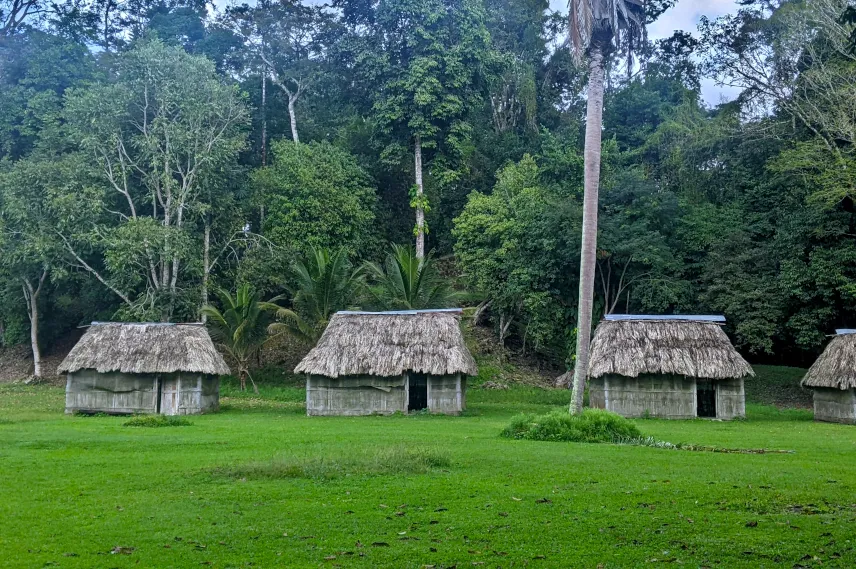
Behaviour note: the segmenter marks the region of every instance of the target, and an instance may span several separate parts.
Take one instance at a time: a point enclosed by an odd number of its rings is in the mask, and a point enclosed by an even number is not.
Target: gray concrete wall
[[[848,390],[844,390],[829,388],[813,388],[814,412],[815,421],[833,422],[851,424],[856,424],[856,390],[852,389]]]
[[[428,405],[430,413],[451,414],[460,414],[465,407],[465,392],[466,378],[459,375],[450,375],[446,376],[428,376]]]
[[[716,390],[716,415],[718,419],[728,420],[732,419],[745,417],[745,403],[744,382],[743,377],[739,379],[721,380],[715,382]]]
[[[110,373],[100,374],[94,370],[81,370],[67,375],[66,400],[66,413],[83,412],[120,414],[155,413],[157,408],[157,375]]]
[[[672,419],[687,419],[696,418],[695,380],[681,376],[648,374],[634,378],[615,375],[608,375],[601,378],[603,408],[626,417],[642,417],[647,416]],[[595,387],[595,401],[602,396],[598,392],[599,387]]]
[[[307,377],[307,393],[306,397],[307,415],[314,416],[334,416],[341,415],[352,416],[376,414],[391,414],[397,411],[407,413],[407,396],[404,377],[355,376],[343,378],[332,378],[313,375]]]

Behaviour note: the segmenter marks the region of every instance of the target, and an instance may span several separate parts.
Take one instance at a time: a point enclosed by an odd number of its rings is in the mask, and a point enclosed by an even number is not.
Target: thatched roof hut
[[[315,415],[342,414],[352,415],[413,410],[420,408],[441,412],[458,412],[462,410],[466,376],[478,374],[475,361],[466,347],[460,327],[461,310],[456,309],[384,312],[339,312],[333,316],[319,342],[295,368],[295,373],[307,374],[307,413]]]
[[[600,377],[610,373],[634,378],[644,374],[669,374],[696,378],[717,379],[741,378],[754,375],[752,368],[735,349],[722,329],[725,317],[689,316],[676,316],[671,318],[648,316],[631,317],[623,315],[609,315],[598,327],[592,342],[589,370],[589,377]]]
[[[88,412],[189,414],[217,409],[219,398],[219,376],[231,373],[222,356],[216,349],[205,327],[199,324],[135,323],[104,323],[94,322],[60,365],[57,372],[68,374],[66,405],[67,412],[83,411]]]
[[[832,339],[821,355],[811,367],[800,384],[813,390],[815,419],[821,421],[849,423],[856,423],[856,330],[840,329]]]
[[[589,365],[590,397],[593,406],[606,408],[627,416],[649,415],[670,418],[689,418],[699,416],[729,418],[745,415],[743,378],[754,375],[752,368],[735,349],[722,329],[725,319],[719,316],[609,315],[599,325],[593,338]]]

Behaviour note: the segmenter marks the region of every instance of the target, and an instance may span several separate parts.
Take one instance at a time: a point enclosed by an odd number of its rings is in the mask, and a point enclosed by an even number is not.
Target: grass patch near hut
[[[346,454],[337,457],[321,456],[295,456],[279,457],[266,461],[255,461],[234,466],[217,468],[212,471],[215,475],[225,476],[243,480],[266,480],[303,478],[317,480],[331,480],[349,476],[377,476],[425,474],[436,470],[448,468],[451,464],[450,452],[438,447],[396,445],[375,450],[372,454]]]
[[[582,414],[572,416],[566,411],[555,411],[541,415],[524,414],[513,417],[509,425],[502,431],[502,435],[508,438],[541,441],[557,441],[587,443],[612,443],[617,441],[642,438],[642,433],[633,422],[612,412],[598,409],[585,409]]]
[[[553,444],[503,438],[498,434],[518,414],[566,413],[568,392],[511,386],[510,390],[468,390],[468,416],[307,417],[300,412],[300,400],[266,399],[264,384],[261,396],[229,397],[229,411],[192,417],[192,429],[123,428],[124,418],[65,416],[63,389],[44,386],[0,386],[0,418],[11,422],[0,427],[0,567],[242,567],[425,567],[602,567],[606,569],[670,564],[691,567],[851,567],[856,566],[856,468],[856,430],[851,426],[811,422],[811,414],[748,404],[746,421],[670,421],[654,419],[631,421],[653,439],[729,449],[790,449],[794,454],[746,454],[668,451],[642,446],[567,443]],[[264,466],[277,459],[311,465],[330,460],[384,474],[353,475],[354,469],[328,478],[289,477]],[[239,468],[262,464],[257,473],[243,477],[211,475],[217,469]],[[440,449],[439,458],[406,456],[407,449]],[[247,410],[231,403],[253,403]]]
[[[131,418],[123,423],[123,426],[130,427],[145,427],[154,428],[167,427],[190,426],[193,424],[187,417],[183,416],[147,415],[139,415]]]

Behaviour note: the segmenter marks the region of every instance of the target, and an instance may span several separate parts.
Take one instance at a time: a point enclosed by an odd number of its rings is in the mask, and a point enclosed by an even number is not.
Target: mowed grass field
[[[794,450],[793,454],[737,454],[667,450],[646,447],[517,441],[500,438],[500,432],[516,412],[543,412],[567,404],[567,391],[520,388],[498,391],[470,389],[468,413],[463,417],[407,416],[346,418],[309,418],[304,415],[303,391],[296,387],[264,388],[261,397],[242,395],[226,386],[221,413],[190,418],[193,425],[155,428],[122,426],[128,418],[64,416],[61,387],[0,386],[0,567],[415,567],[630,567],[667,565],[698,567],[856,567],[856,427],[813,423],[810,412],[749,405],[748,420],[731,422],[637,420],[642,433],[664,440],[726,447]]]

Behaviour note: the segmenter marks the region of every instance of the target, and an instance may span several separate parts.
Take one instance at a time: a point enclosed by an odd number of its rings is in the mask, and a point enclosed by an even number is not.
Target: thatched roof
[[[609,374],[636,377],[642,374],[671,374],[697,378],[724,379],[754,376],[753,370],[732,345],[716,319],[694,320],[685,319],[651,320],[640,317],[633,319],[609,320],[600,323],[592,340],[589,370],[590,377],[599,377]]]
[[[460,310],[372,312],[339,312],[333,316],[319,342],[295,368],[295,372],[331,377],[358,375],[396,376],[408,371],[438,375],[457,374],[477,375],[478,371],[474,360],[466,347],[459,325]]]
[[[185,372],[213,375],[223,375],[231,372],[220,354],[216,349],[204,326],[195,324],[123,323],[93,323],[58,368],[57,373],[68,373],[86,369],[93,369],[101,373],[111,372],[132,373],[162,373]]]
[[[843,390],[856,388],[856,333],[841,333],[833,338],[824,351],[808,371],[800,384],[805,387],[813,387],[836,388]]]

